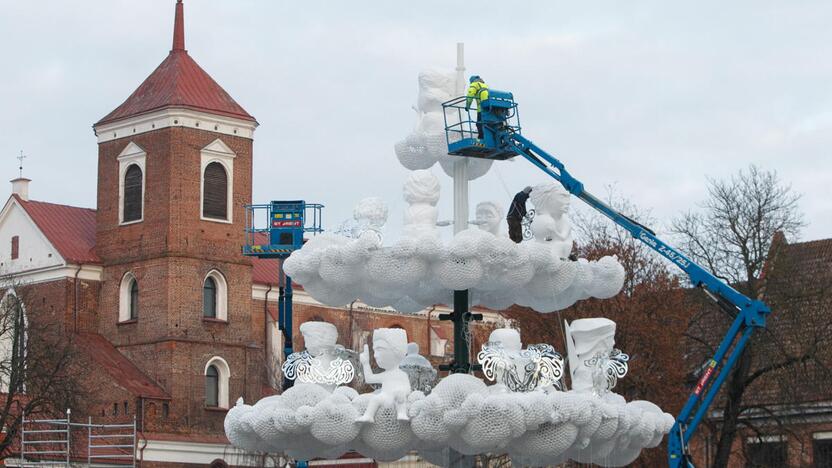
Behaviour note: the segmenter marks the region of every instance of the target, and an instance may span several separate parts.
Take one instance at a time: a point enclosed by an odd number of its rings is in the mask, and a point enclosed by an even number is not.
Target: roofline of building
[[[235,116],[225,115],[188,106],[165,106],[154,110],[128,117],[94,125],[93,129],[99,143],[125,138],[165,128],[174,127],[190,128],[244,138],[253,139],[254,132],[259,125],[255,120],[246,120]]]
[[[194,105],[180,104],[165,104],[136,114],[115,118],[109,118],[105,117],[93,124],[93,129],[107,125],[140,117],[162,110],[169,109],[183,109],[195,111],[213,115],[237,119],[253,123],[256,127],[260,125],[252,115],[242,114],[210,109]]]

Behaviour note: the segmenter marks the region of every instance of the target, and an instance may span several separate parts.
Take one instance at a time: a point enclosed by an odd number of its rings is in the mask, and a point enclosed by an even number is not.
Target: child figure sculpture
[[[438,235],[436,228],[438,213],[436,206],[439,200],[441,186],[438,178],[429,171],[425,170],[412,171],[403,187],[403,195],[405,202],[409,205],[404,214],[404,224],[402,232],[404,236],[417,236],[426,234],[433,236]]]
[[[570,194],[559,184],[547,184],[534,187],[531,193],[531,199],[536,211],[536,215],[532,222],[531,228],[536,241],[548,244],[559,259],[565,259],[570,256],[573,246],[572,225],[567,215],[570,205]]]
[[[330,323],[318,321],[309,321],[301,324],[299,329],[303,336],[306,350],[290,354],[282,367],[284,375],[287,379],[303,383],[317,384],[330,391],[334,390],[337,386],[351,382],[355,374],[355,369],[351,355],[355,354],[336,344],[338,336],[336,327]]]
[[[477,358],[487,379],[496,382],[502,391],[524,392],[554,388],[560,388],[560,382],[563,372],[563,362],[560,354],[556,352],[552,346],[547,344],[537,344],[529,345],[527,349],[523,350],[519,331],[511,328],[499,328],[492,332],[487,343],[483,345],[482,349]]]
[[[628,364],[629,356],[614,348],[615,340],[616,323],[606,318],[586,318],[575,320],[570,324],[565,322],[565,330],[572,384],[572,390],[580,392],[591,392],[597,395],[602,395],[609,392],[616,384],[618,379],[625,376],[628,370]]]
[[[409,376],[398,367],[406,355],[408,346],[406,332],[401,329],[385,329],[374,329],[373,336],[373,342],[374,358],[383,371],[377,374],[373,373],[371,366],[368,346],[364,345],[364,349],[360,356],[360,360],[363,367],[365,382],[372,384],[381,384],[380,390],[373,394],[363,415],[358,418],[356,422],[374,422],[375,414],[380,406],[395,406],[398,420],[403,421],[409,420],[406,403],[407,398],[411,391]]]
[[[501,222],[504,217],[504,213],[502,208],[498,203],[490,201],[487,201],[477,204],[475,212],[476,217],[474,222],[479,228],[479,229],[490,233],[496,236],[500,236],[500,228]]]

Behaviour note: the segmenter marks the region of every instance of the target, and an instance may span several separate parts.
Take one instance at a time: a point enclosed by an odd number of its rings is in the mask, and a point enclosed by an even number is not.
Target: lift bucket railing
[[[467,97],[462,96],[443,103],[446,138],[448,144],[462,140],[477,137],[476,119],[471,115],[471,111],[466,108],[466,103]]]

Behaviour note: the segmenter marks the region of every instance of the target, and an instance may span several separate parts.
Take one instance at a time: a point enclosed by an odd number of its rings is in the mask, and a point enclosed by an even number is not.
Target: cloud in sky
[[[512,90],[518,100],[525,134],[560,158],[595,193],[610,184],[664,222],[704,198],[706,176],[724,177],[751,163],[775,170],[805,196],[800,203],[810,223],[803,238],[832,237],[832,202],[826,194],[832,163],[832,31],[827,27],[832,5],[825,2],[700,2],[687,4],[602,2],[592,3],[534,1],[508,7],[505,2],[483,1],[475,8],[464,2],[293,2],[186,0],[186,41],[191,55],[262,124],[255,135],[254,202],[299,198],[326,203],[329,228],[350,217],[355,202],[369,195],[389,200],[393,224],[404,207],[399,191],[406,174],[396,159],[392,145],[412,130],[417,73],[424,68],[455,66],[455,42],[465,42],[467,71],[483,75],[492,87]],[[17,174],[15,156],[24,148],[32,198],[92,207],[96,204],[97,148],[91,125],[122,102],[165,57],[171,42],[174,1],[18,2],[0,0],[0,49],[5,65],[0,76],[0,129],[0,175],[7,180]],[[546,181],[531,165],[519,161],[496,164],[488,175],[471,183],[471,202],[497,198],[505,206],[511,194],[526,185]],[[452,203],[450,180],[444,177],[440,219],[450,219]]]

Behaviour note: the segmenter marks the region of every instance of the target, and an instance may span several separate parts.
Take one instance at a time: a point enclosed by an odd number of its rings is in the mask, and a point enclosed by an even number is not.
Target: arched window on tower
[[[137,281],[133,278],[130,287],[129,317],[130,320],[134,320],[138,318],[139,310],[139,304],[138,300],[139,296],[139,290]]]
[[[227,305],[228,297],[228,284],[223,275],[217,270],[211,270],[206,276],[203,281],[203,318],[208,319],[226,321],[228,320],[228,309]]]
[[[122,278],[119,288],[119,299],[118,322],[132,322],[138,319],[139,313],[139,289],[138,282],[135,275],[131,272],[126,272]]]
[[[210,276],[205,279],[203,290],[203,316],[207,318],[216,318],[217,314],[217,288],[216,281]]]
[[[205,168],[203,176],[203,198],[202,211],[203,217],[207,218],[223,220],[228,220],[228,175],[225,168],[222,163],[216,161],[208,164]]]
[[[205,390],[206,406],[211,407],[215,407],[219,406],[219,371],[215,365],[209,365],[206,371],[205,380]]]
[[[124,223],[141,220],[143,207],[142,204],[142,182],[143,176],[141,168],[136,164],[131,164],[126,171],[124,177],[123,218]]]
[[[211,408],[229,408],[229,391],[230,369],[226,361],[219,356],[215,356],[208,361],[204,370],[205,386],[205,406]]]

